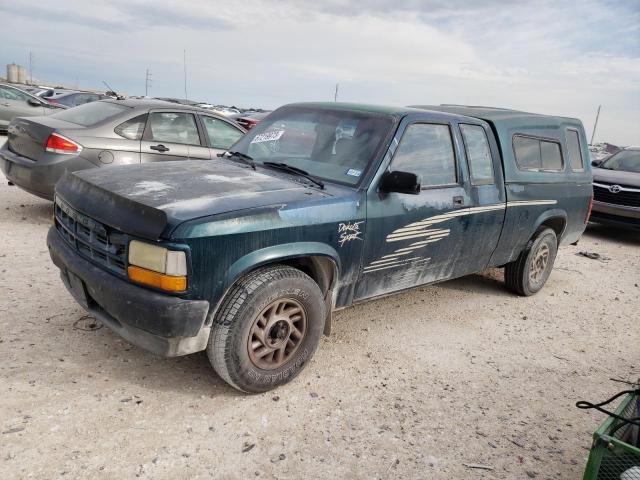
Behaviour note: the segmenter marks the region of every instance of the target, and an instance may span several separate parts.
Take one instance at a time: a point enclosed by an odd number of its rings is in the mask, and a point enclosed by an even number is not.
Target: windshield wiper
[[[243,161],[252,167],[253,170],[256,170],[256,166],[254,161],[252,157],[248,155],[241,152],[233,151],[226,151],[228,152],[221,153],[217,155],[218,157],[231,158],[237,158]]]
[[[326,188],[325,187],[324,182],[310,174],[306,171],[302,169],[289,165],[285,163],[264,161],[262,165],[285,171],[299,175],[309,180],[317,185],[322,189]]]

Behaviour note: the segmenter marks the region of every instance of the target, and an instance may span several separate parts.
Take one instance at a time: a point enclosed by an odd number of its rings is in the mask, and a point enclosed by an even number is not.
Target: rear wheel
[[[216,372],[233,387],[246,392],[256,393],[266,391],[288,382],[300,373],[315,351],[324,330],[325,306],[321,290],[311,278],[301,271],[290,267],[277,265],[256,270],[240,280],[227,295],[214,322],[207,349],[207,353]]]
[[[547,228],[541,228],[536,234],[530,242],[527,248],[523,250],[515,261],[506,264],[505,269],[505,283],[509,289],[520,295],[529,296],[538,292],[545,284],[552,270],[557,252],[557,237],[553,229]]]

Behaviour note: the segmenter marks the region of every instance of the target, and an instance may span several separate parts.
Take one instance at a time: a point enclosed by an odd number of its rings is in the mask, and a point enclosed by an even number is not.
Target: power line
[[[146,69],[145,82],[145,96],[148,96],[148,91],[151,85],[152,81],[152,75],[148,68]]]
[[[188,98],[187,89],[187,78],[186,59],[186,49],[184,49],[183,51],[183,55],[184,75],[184,90],[185,100],[189,99]]]
[[[594,139],[600,113],[601,107],[601,105],[599,105],[597,111],[597,113],[593,129],[591,139],[590,144],[593,144]]]

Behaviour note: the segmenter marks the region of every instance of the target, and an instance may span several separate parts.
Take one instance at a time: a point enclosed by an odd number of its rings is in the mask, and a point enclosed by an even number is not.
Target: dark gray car
[[[40,98],[10,85],[0,84],[0,131],[6,131],[11,120],[16,117],[20,116],[24,117],[29,116],[43,116],[52,114],[60,111],[60,108],[52,105]]]
[[[70,108],[84,104],[105,99],[112,98],[106,95],[89,92],[75,91],[70,91],[52,95],[45,98],[51,104],[65,108]]]
[[[155,100],[112,100],[93,102],[63,111],[47,117],[17,118],[9,124],[7,141],[0,149],[0,167],[9,181],[29,192],[46,199],[53,199],[55,185],[65,172],[119,164],[193,159],[208,160],[225,151],[244,134],[245,130],[234,122],[206,110]]]
[[[640,229],[640,147],[626,147],[603,161],[595,161],[591,163],[598,168],[593,168],[593,181],[594,199],[590,221],[605,224]]]

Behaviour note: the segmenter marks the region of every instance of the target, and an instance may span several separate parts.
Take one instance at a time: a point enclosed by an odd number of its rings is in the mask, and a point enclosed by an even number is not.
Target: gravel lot
[[[640,377],[640,235],[596,226],[589,229],[579,245],[561,248],[549,284],[533,298],[519,298],[504,290],[501,271],[492,271],[367,303],[336,314],[333,335],[324,339],[313,361],[293,383],[268,394],[249,396],[234,391],[215,375],[204,354],[162,360],[128,344],[105,328],[90,330],[83,312],[65,290],[47,252],[45,237],[51,219],[51,204],[7,185],[3,178],[0,187],[0,270],[3,280],[0,309],[0,478],[155,478],[280,478],[579,479],[584,471],[592,433],[603,419],[602,414],[581,412],[573,406],[578,399],[601,400],[624,388],[609,377],[632,379]],[[604,262],[575,255],[584,249],[609,257]],[[471,469],[463,464],[489,464],[494,470]]]

